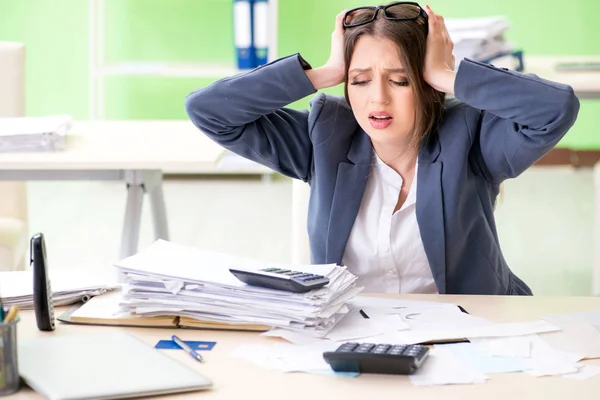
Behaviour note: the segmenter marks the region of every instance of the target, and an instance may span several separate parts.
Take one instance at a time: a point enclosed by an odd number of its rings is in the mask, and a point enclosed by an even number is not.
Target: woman
[[[312,263],[341,263],[358,277],[367,292],[465,294],[531,294],[530,288],[511,272],[502,255],[496,231],[493,210],[501,182],[519,175],[558,143],[577,118],[580,103],[569,86],[464,59],[455,73],[452,45],[442,17],[415,3],[402,2],[378,7],[364,7],[337,15],[330,57],[323,67],[313,69],[298,53],[275,61],[247,73],[224,79],[189,95],[186,102],[187,113],[198,128],[225,148],[311,185],[308,224]],[[315,92],[345,82],[345,99],[318,93],[311,101],[311,111],[298,111],[285,106]],[[453,95],[454,99],[445,100],[445,94]]]

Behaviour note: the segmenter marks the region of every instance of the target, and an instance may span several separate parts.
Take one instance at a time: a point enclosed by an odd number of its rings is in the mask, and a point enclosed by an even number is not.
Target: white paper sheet
[[[539,334],[539,337],[554,349],[572,353],[580,354],[587,358],[600,358],[600,332],[590,324],[583,322],[568,323],[562,322],[559,324],[562,329],[561,331]]]
[[[410,379],[413,384],[417,386],[443,385],[454,384],[467,384],[484,383],[488,377],[483,374],[473,370],[458,359],[452,352],[447,349],[439,348],[434,348],[430,350],[430,354],[428,358],[418,370],[414,374],[410,375]]]
[[[58,306],[71,304],[87,300],[92,297],[120,287],[116,282],[111,268],[107,266],[105,269],[97,267],[76,269],[49,269],[49,274],[54,304]],[[33,271],[28,270],[24,271],[0,271],[0,295],[5,307],[16,305],[23,309],[33,309]]]
[[[562,377],[570,379],[579,380],[586,380],[594,377],[600,374],[600,366],[594,365],[582,365],[576,373],[563,374]]]
[[[537,335],[533,335],[531,345],[531,351],[532,369],[527,372],[534,376],[538,377],[554,375],[560,375],[577,372],[579,368],[583,365],[577,362],[583,358],[584,355],[556,350],[551,347]]]
[[[358,373],[337,373],[333,371],[323,357],[323,352],[335,350],[339,345],[328,341],[318,341],[320,342],[301,346],[284,343],[280,343],[272,345],[243,345],[233,350],[230,354],[231,357],[244,359],[262,367],[287,372],[301,372],[334,375],[350,377],[358,376]]]
[[[529,358],[531,353],[531,347],[532,335],[524,335],[526,336],[503,337],[468,338],[470,342],[484,352],[492,356],[500,357],[519,358]]]
[[[524,371],[532,369],[532,360],[527,357],[522,358],[502,357],[493,356],[483,351],[477,346],[471,343],[455,343],[457,344],[440,345],[436,345],[435,348],[448,349],[459,359],[472,369],[483,374],[491,374],[517,372]]]
[[[355,340],[367,337],[374,337],[389,332],[393,332],[408,329],[409,325],[398,315],[391,314],[389,315],[378,313],[373,309],[366,309],[362,311],[370,318],[365,318],[358,309],[353,309],[341,319],[332,330],[325,335],[325,338],[334,341],[342,341]]]

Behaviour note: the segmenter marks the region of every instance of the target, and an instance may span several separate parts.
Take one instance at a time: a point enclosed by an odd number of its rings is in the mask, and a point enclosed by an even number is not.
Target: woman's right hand
[[[322,67],[306,71],[307,76],[315,88],[317,90],[328,87],[336,86],[344,81],[345,72],[344,47],[344,35],[343,20],[347,10],[344,10],[336,16],[335,27],[331,37],[331,47],[329,59]]]

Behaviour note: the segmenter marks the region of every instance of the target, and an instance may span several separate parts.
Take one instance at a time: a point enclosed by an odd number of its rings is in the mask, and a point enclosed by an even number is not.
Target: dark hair
[[[415,104],[415,124],[408,144],[417,148],[429,140],[435,131],[443,112],[445,94],[436,90],[426,83],[423,77],[423,73],[426,45],[426,34],[425,25],[428,21],[421,16],[417,20],[401,21],[384,19],[383,10],[379,10],[376,20],[361,26],[346,28],[344,36],[344,54],[346,67],[344,88],[346,101],[351,105],[348,95],[348,73],[351,59],[356,43],[360,36],[370,36],[391,39],[398,47],[402,63],[413,91]],[[405,17],[414,15],[414,11],[406,6],[399,6],[387,11],[389,16],[397,18]],[[364,10],[357,10],[352,16],[353,23],[372,18],[372,11]]]

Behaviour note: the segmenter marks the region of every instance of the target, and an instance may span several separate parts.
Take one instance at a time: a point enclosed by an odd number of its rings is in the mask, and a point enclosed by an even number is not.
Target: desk
[[[217,341],[216,347],[212,351],[203,353],[206,363],[200,364],[181,351],[168,352],[175,358],[198,370],[214,381],[214,388],[210,391],[159,398],[196,399],[284,399],[288,400],[325,399],[415,399],[424,400],[457,399],[472,400],[513,399],[597,399],[600,392],[600,375],[585,381],[577,381],[559,377],[536,378],[526,373],[488,375],[490,379],[485,384],[430,387],[414,387],[406,376],[364,374],[356,378],[343,378],[302,373],[287,373],[265,369],[241,359],[229,357],[230,352],[241,344],[263,344],[278,343],[279,339],[262,337],[256,333],[240,332],[206,331],[80,326],[59,323],[55,332],[49,334],[62,335],[84,334],[93,331],[128,331],[152,345],[161,339],[167,339],[175,332],[186,340]],[[578,297],[562,298],[494,296],[485,297],[481,296],[404,295],[399,297],[406,299],[452,302],[464,306],[471,314],[500,322],[511,322],[533,320],[549,314],[574,312],[600,308],[600,298],[582,298]],[[22,320],[18,327],[19,339],[49,335],[36,330],[34,312],[28,311],[21,314]],[[6,398],[13,400],[34,400],[42,397],[25,387],[16,394]],[[600,365],[600,360],[591,360],[584,363]]]
[[[600,71],[584,71],[576,72],[556,71],[554,67],[558,63],[583,61],[600,62],[600,56],[525,56],[524,61],[525,73],[529,72],[534,73],[539,76],[550,80],[567,84],[573,87],[574,91],[580,99],[600,99]]]
[[[32,153],[0,153],[0,180],[124,180],[127,190],[127,197],[121,244],[120,257],[124,258],[135,253],[137,248],[144,192],[149,195],[156,238],[168,239],[168,228],[162,186],[163,170],[213,169],[224,150],[199,131],[189,120],[175,121],[119,121],[75,122],[67,138],[67,145],[64,151]]]

